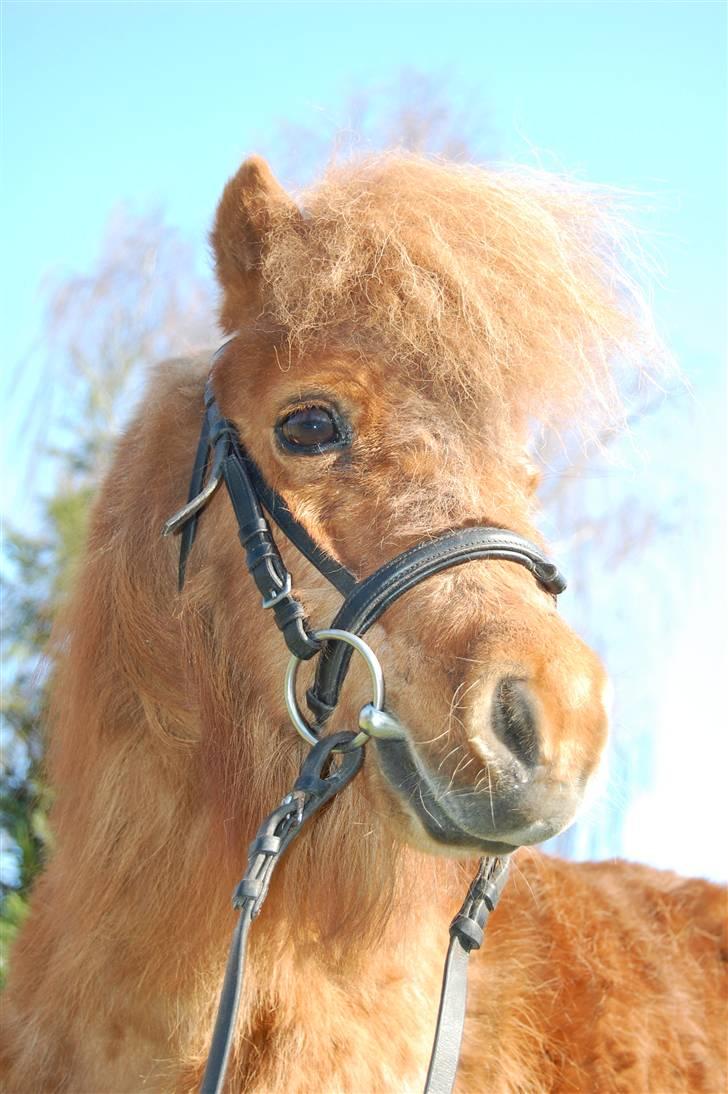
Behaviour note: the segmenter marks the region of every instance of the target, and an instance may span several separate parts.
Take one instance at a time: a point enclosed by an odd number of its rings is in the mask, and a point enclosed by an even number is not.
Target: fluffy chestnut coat
[[[293,203],[256,158],[247,162],[224,192],[213,235],[225,328],[239,333],[212,376],[220,406],[235,422],[265,474],[319,542],[362,576],[422,535],[466,523],[499,523],[533,536],[533,471],[525,454],[530,429],[563,425],[613,402],[612,362],[641,355],[650,336],[638,295],[619,263],[616,231],[600,196],[550,179],[499,174],[394,156],[332,172],[316,190]],[[156,374],[99,495],[73,598],[57,627],[49,770],[58,795],[52,813],[57,849],[33,893],[31,913],[14,950],[2,1009],[4,1090],[80,1094],[197,1090],[204,1065],[233,918],[228,902],[257,824],[290,786],[305,750],[287,722],[280,692],[287,653],[246,576],[230,506],[220,493],[203,515],[184,593],[176,594],[176,545],[159,537],[162,522],[183,501],[200,423],[206,361],[168,363]],[[716,886],[625,863],[573,865],[522,848],[481,952],[471,960],[471,989],[457,1089],[465,1094],[619,1091],[636,1094],[726,1089],[725,893]],[[387,786],[370,744],[363,772],[289,852],[255,928],[229,1088],[256,1094],[419,1092],[426,1073],[450,917],[462,899],[475,861],[439,854]],[[602,670],[529,579],[505,563],[477,564],[441,577],[395,607],[369,636],[384,664],[390,703],[454,783],[475,759],[469,727],[482,713],[491,663],[524,665],[539,697],[543,749],[564,781],[589,781],[604,743]],[[273,426],[283,410],[332,392],[353,423],[352,453],[291,461],[275,446]],[[339,598],[280,536],[283,553],[312,620],[321,626],[333,616]],[[368,688],[356,667],[342,702],[343,725],[351,725]]]

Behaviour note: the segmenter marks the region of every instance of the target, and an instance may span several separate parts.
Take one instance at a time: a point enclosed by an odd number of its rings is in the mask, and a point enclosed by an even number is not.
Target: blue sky
[[[723,486],[716,469],[724,467],[724,320],[726,217],[726,7],[719,3],[644,3],[320,4],[7,2],[2,7],[3,308],[0,346],[6,375],[36,338],[40,321],[39,285],[46,271],[90,268],[109,213],[122,200],[141,211],[160,204],[205,256],[205,235],[223,183],[247,153],[263,147],[282,119],[332,118],[351,89],[389,79],[403,67],[449,73],[456,96],[484,104],[483,125],[493,131],[500,158],[565,170],[589,180],[643,193],[638,220],[660,251],[662,274],[654,296],[658,323],[694,388],[692,407],[671,438],[658,429],[638,439],[648,448],[644,490],[665,492],[667,506],[683,496],[670,491],[678,483],[691,495],[690,536],[684,529],[657,560],[646,557],[631,579],[640,610],[623,624],[637,646],[659,643],[645,670],[654,676],[652,718],[660,722],[666,758],[655,764],[665,782],[630,820],[628,854],[660,860],[662,831],[676,805],[685,737],[710,749],[696,817],[678,855],[673,837],[667,858],[681,868],[728,874],[714,838],[703,854],[693,833],[716,829],[719,757],[715,726],[726,722],[719,681],[726,676],[716,656],[717,629],[722,627],[713,566],[724,574]],[[4,449],[6,505],[21,496],[22,439],[9,429]],[[13,399],[18,418],[32,375]],[[670,702],[664,698],[682,672],[689,674]],[[674,581],[679,566],[691,577]]]
[[[718,297],[720,254],[715,237],[725,230],[720,184],[725,178],[724,120],[725,6],[715,3],[666,3],[354,4],[119,3],[11,2],[3,4],[4,245],[8,260],[4,292],[13,346],[32,335],[32,292],[42,272],[54,264],[83,266],[91,260],[111,205],[123,198],[141,206],[163,202],[173,222],[202,238],[223,181],[246,153],[264,143],[266,132],[282,118],[304,119],[312,112],[332,112],[349,87],[375,82],[406,65],[428,71],[450,69],[464,93],[474,92],[486,104],[503,159],[538,159],[591,179],[653,193],[661,211],[650,226],[662,235],[671,293],[686,298],[694,328],[705,329]]]

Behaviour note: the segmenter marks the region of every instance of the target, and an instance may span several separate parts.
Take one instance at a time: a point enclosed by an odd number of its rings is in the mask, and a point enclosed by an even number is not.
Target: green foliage
[[[6,573],[2,578],[3,620],[0,634],[4,663],[9,666],[0,704],[2,760],[0,771],[0,823],[3,839],[0,884],[0,976],[4,976],[7,948],[25,915],[28,891],[42,867],[52,842],[48,821],[51,793],[45,778],[43,725],[49,674],[43,651],[47,648],[53,616],[68,590],[85,535],[92,490],[86,483],[60,490],[44,504],[40,533],[32,536],[15,529],[6,530],[4,549]]]

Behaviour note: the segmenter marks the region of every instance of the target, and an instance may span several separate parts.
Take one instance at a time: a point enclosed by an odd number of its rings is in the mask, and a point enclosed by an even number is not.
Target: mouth
[[[377,754],[381,770],[394,793],[410,815],[414,816],[429,837],[443,848],[501,856],[510,854],[520,846],[538,843],[550,838],[568,825],[574,816],[571,794],[549,794],[544,785],[544,774],[538,770],[526,773],[522,769],[498,770],[496,788],[491,785],[491,775],[481,788],[458,785],[452,780],[431,771],[408,736],[401,740],[376,740]]]

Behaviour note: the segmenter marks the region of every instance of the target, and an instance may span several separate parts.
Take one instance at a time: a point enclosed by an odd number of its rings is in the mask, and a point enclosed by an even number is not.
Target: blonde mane
[[[292,350],[320,345],[335,338],[360,352],[386,355],[393,370],[408,369],[462,406],[477,397],[481,412],[504,417],[520,427],[526,419],[557,425],[593,410],[603,417],[619,411],[613,364],[644,365],[657,346],[638,284],[629,274],[633,241],[621,220],[616,196],[606,191],[525,169],[504,171],[446,164],[404,155],[377,157],[331,169],[317,187],[299,196],[302,220],[296,207],[281,205],[274,217],[261,264],[269,319],[285,328]]]

